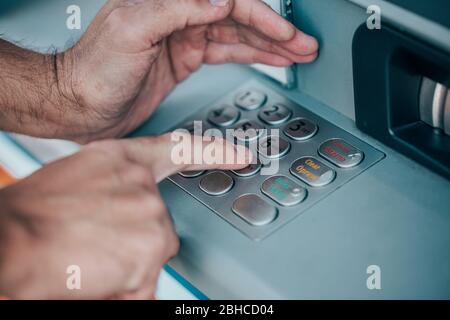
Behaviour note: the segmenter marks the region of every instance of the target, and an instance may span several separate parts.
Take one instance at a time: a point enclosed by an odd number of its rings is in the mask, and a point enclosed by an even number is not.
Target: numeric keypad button
[[[254,194],[247,194],[242,196],[235,200],[232,206],[232,211],[248,223],[253,226],[259,227],[267,225],[274,221],[278,217],[278,212],[277,208],[271,205],[262,199],[258,195]]]
[[[269,136],[262,139],[258,146],[258,150],[259,154],[266,158],[270,159],[274,159],[281,158],[289,152],[291,146],[289,142],[282,138],[278,136]]]
[[[261,125],[255,121],[244,120],[235,125],[234,130],[234,137],[239,140],[244,142],[249,141],[253,141],[257,139],[258,137],[262,136],[265,130],[265,128]]]
[[[275,104],[268,106],[267,106],[261,109],[258,115],[261,120],[266,123],[270,125],[279,125],[289,120],[292,115],[292,111],[285,106],[281,104],[277,103],[279,104]]]
[[[227,127],[232,125],[236,122],[237,122],[240,116],[240,114],[239,110],[234,107],[227,105],[222,105],[222,106],[215,108],[208,113],[208,121],[217,126],[222,127]]]
[[[239,170],[233,170],[232,172],[236,175],[240,177],[248,177],[253,176],[259,173],[262,167],[263,166],[259,163],[255,163],[257,164],[251,164],[244,168]]]
[[[202,178],[200,182],[200,186],[201,190],[208,194],[213,196],[217,196],[222,195],[230,191],[234,185],[234,180],[228,175],[223,172],[219,171],[215,171],[206,175],[206,176]]]
[[[318,125],[313,122],[307,119],[303,118],[297,118],[288,123],[285,127],[284,130],[285,135],[294,140],[298,141],[302,141],[310,139],[315,136],[318,131]]]
[[[202,175],[206,171],[186,171],[184,172],[179,172],[179,175],[185,178],[194,178]]]
[[[267,99],[267,95],[257,90],[252,89],[250,90],[243,91],[239,93],[238,93],[235,99],[235,104],[240,108],[247,111],[254,110],[259,108],[263,106]]]

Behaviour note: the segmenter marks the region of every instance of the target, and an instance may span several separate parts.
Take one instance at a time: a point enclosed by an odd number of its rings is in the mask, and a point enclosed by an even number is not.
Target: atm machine
[[[169,265],[209,298],[344,299],[383,299],[450,298],[450,92],[450,5],[448,1],[285,0],[281,2],[281,12],[303,30],[319,39],[321,47],[318,60],[310,65],[302,65],[288,71],[255,70],[242,66],[204,67],[176,90],[151,120],[133,135],[138,136],[159,133],[193,120],[201,120],[213,127],[207,113],[226,105],[239,108],[240,116],[268,128],[280,128],[282,136],[292,147],[280,161],[280,173],[307,189],[306,198],[298,205],[287,207],[267,190],[268,178],[257,175],[248,177],[227,173],[234,181],[233,189],[218,195],[203,189],[208,173],[193,177],[175,176],[162,183],[161,190],[173,217],[181,240],[181,251]],[[315,158],[336,173],[331,183],[325,180],[316,185],[292,170],[292,163],[304,157]],[[289,119],[271,122],[261,117],[261,109],[284,105],[293,113]],[[381,9],[381,29],[369,29],[366,22],[374,12],[367,8],[374,5]],[[236,201],[241,195],[257,195],[246,200],[257,202],[261,200],[277,210],[276,214],[258,206]],[[375,267],[381,274],[380,286],[376,289],[367,284]],[[288,129],[290,124],[301,125],[295,119],[302,119],[306,135]],[[172,117],[175,110],[181,117],[177,124]],[[332,152],[345,155],[341,163]]]
[[[160,188],[172,216],[181,241],[180,253],[169,263],[168,268],[189,283],[203,297],[214,299],[450,299],[450,91],[450,3],[445,0],[274,0],[267,3],[304,31],[318,38],[321,46],[319,58],[315,63],[282,70],[257,66],[253,68],[240,65],[205,66],[178,87],[147,122],[131,136],[144,136],[163,133],[175,128],[188,126],[193,120],[203,120],[208,127],[222,130],[248,123],[256,127],[279,128],[284,147],[275,157],[280,158],[280,172],[274,176],[261,176],[255,168],[242,172],[197,172],[193,174],[178,174],[162,182]],[[235,115],[224,122],[214,118],[214,111],[231,108]],[[378,12],[382,18],[380,28],[368,28],[368,20]],[[303,171],[305,167],[319,178],[313,179]],[[284,188],[291,192],[280,195]],[[276,118],[270,111],[276,109]]]

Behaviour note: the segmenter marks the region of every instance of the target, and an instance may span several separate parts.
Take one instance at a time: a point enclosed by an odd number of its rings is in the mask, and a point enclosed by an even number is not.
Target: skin
[[[207,0],[109,0],[98,14],[80,41],[64,53],[44,55],[22,49],[0,40],[0,129],[41,137],[70,139],[87,145],[77,154],[50,164],[26,179],[0,191],[0,293],[13,298],[149,298],[154,294],[156,281],[162,265],[177,253],[179,245],[170,217],[158,191],[157,182],[178,171],[219,168],[226,170],[244,168],[251,158],[245,150],[218,139],[212,142],[204,141],[193,148],[192,153],[200,153],[199,145],[214,144],[218,156],[227,151],[246,155],[244,163],[191,166],[175,164],[170,157],[174,144],[168,135],[157,137],[117,140],[136,128],[146,120],[175,86],[204,64],[241,63],[262,63],[277,66],[311,62],[317,57],[318,45],[316,40],[298,30],[258,0],[221,1],[214,6]],[[66,290],[66,267],[74,263],[82,268],[82,290]]]

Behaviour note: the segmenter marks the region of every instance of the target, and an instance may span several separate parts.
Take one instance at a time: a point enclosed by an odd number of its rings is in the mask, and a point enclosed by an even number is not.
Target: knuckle
[[[118,171],[118,174],[122,177],[120,177],[125,183],[130,184],[135,184],[143,186],[149,185],[151,178],[151,171],[145,167],[133,164],[129,163],[131,164],[122,165]]]
[[[127,16],[126,18],[124,7],[117,7],[112,10],[109,14],[105,22],[106,22],[109,27],[113,29],[120,28],[125,28],[127,25]]]
[[[167,250],[169,255],[172,256],[176,255],[180,248],[180,241],[178,237],[175,232],[172,232],[172,235],[168,242],[168,250]]]
[[[146,193],[141,196],[140,202],[143,212],[149,214],[154,217],[158,217],[160,218],[166,216],[167,212],[166,206],[165,205],[163,201],[157,195],[150,193]]]

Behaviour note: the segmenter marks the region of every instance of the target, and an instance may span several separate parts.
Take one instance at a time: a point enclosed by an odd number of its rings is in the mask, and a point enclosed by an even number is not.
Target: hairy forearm
[[[41,54],[24,49],[0,39],[0,129],[13,132],[48,138],[65,138],[69,127],[77,125],[72,123],[67,114],[76,105],[76,101],[68,88],[65,80],[67,77],[63,63],[64,54]]]

